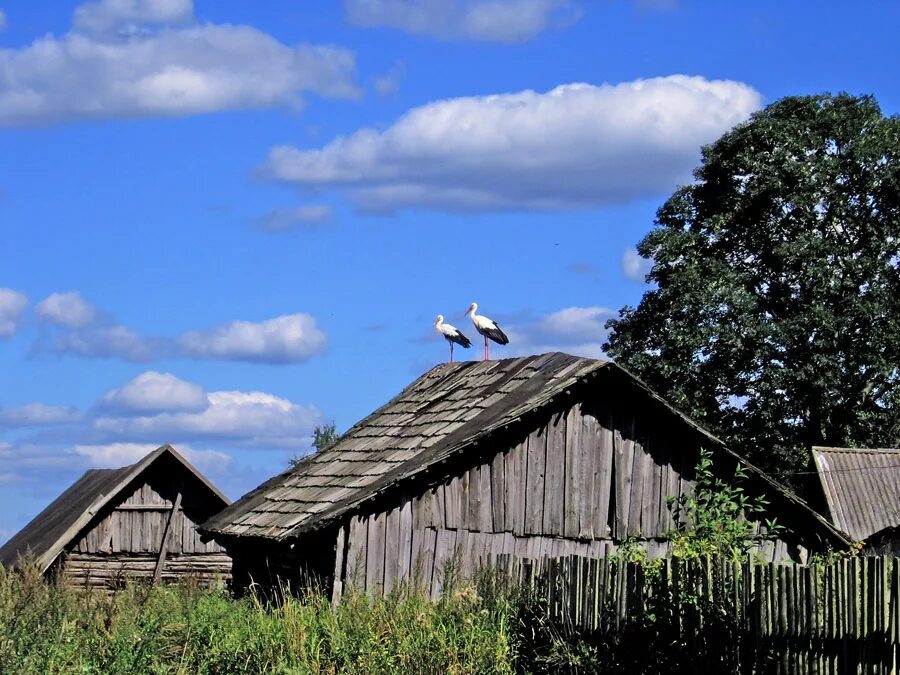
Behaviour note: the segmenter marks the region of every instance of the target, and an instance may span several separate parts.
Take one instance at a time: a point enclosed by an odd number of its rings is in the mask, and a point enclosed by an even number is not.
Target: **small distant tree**
[[[342,437],[336,430],[336,426],[334,422],[330,422],[326,424],[315,426],[313,434],[313,445],[316,453],[334,444]],[[290,467],[294,467],[304,459],[306,455],[297,455],[289,459]]]

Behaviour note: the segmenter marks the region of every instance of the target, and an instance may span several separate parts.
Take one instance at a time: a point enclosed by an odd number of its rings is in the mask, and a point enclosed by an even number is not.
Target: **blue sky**
[[[900,110],[895,33],[900,11],[896,3],[728,3],[675,0],[195,0],[97,0],[86,2],[0,0],[0,508],[0,541],[6,540],[87,468],[123,465],[165,441],[181,449],[233,498],[243,494],[309,448],[310,429],[332,419],[342,430],[395,394],[418,374],[448,357],[446,345],[430,326],[438,312],[475,338],[464,311],[472,300],[507,329],[513,343],[492,353],[508,356],[555,349],[599,357],[607,317],[641,298],[644,266],[631,249],[652,226],[654,211],[698,162],[699,149],[764,105],[783,96],[831,91],[874,94],[887,114]]]

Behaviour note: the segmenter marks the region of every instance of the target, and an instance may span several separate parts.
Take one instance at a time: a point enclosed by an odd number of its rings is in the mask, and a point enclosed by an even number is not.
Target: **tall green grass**
[[[336,608],[322,595],[311,594],[269,606],[252,597],[233,600],[225,591],[211,591],[186,585],[165,587],[130,585],[113,595],[83,592],[44,582],[35,570],[12,573],[0,569],[0,672],[9,673],[513,673],[516,651],[516,609],[505,593],[491,585],[469,586],[452,591],[435,604],[414,590],[404,588],[378,600],[351,591]]]

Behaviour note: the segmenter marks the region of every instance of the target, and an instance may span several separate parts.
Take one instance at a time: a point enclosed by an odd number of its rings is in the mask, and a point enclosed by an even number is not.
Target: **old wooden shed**
[[[230,577],[231,559],[218,543],[202,541],[196,526],[229,504],[229,500],[170,445],[164,445],[132,465],[116,469],[94,469],[87,472],[0,548],[0,564],[12,568],[25,558],[33,560],[47,576],[59,576],[73,585],[113,588],[130,578],[170,581],[191,577],[205,582]]]
[[[235,584],[304,581],[304,575],[315,575],[330,585],[337,596],[348,581],[374,591],[391,588],[398,580],[415,578],[435,595],[440,594],[445,562],[458,550],[463,575],[500,554],[526,558],[572,554],[606,556],[629,537],[639,537],[652,556],[664,556],[669,549],[665,535],[674,525],[666,500],[690,489],[701,446],[714,452],[716,467],[730,475],[740,458],[690,420],[672,408],[631,375],[610,362],[554,353],[505,360],[446,364],[431,369],[384,406],[352,427],[337,443],[260,486],[205,523],[202,530],[219,540],[232,555]],[[808,551],[849,544],[834,528],[785,488],[750,466],[751,487],[770,499],[770,513],[787,529],[761,553],[771,559],[804,560]]]
[[[900,554],[900,449],[881,449],[814,447],[812,454],[822,493],[826,514],[835,527],[845,533],[853,540],[864,544],[864,552],[875,554]]]

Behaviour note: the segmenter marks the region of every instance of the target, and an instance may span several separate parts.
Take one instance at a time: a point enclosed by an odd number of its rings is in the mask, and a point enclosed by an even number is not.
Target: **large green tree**
[[[625,307],[610,324],[607,352],[686,412],[719,433],[762,466],[787,477],[805,468],[811,445],[894,445],[900,434],[900,118],[884,116],[874,98],[824,95],[781,99],[705,148],[693,183],[677,190],[657,212],[656,227],[639,243],[638,253],[651,260],[650,287],[636,308]]]

